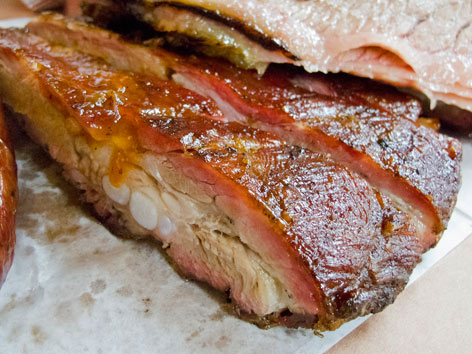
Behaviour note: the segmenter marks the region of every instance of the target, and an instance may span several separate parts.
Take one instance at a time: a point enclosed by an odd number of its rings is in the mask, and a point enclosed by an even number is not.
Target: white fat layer
[[[130,190],[126,184],[124,184],[120,185],[122,186],[116,187],[112,185],[108,176],[104,176],[102,180],[102,185],[104,190],[108,197],[118,204],[125,205],[128,203],[130,196]]]
[[[185,213],[186,215],[186,207],[180,204],[176,197],[175,197],[171,194],[167,192],[163,192],[162,194],[162,198],[167,208],[171,210],[173,215],[184,216]]]
[[[159,215],[158,224],[158,228],[157,230],[159,233],[163,242],[168,245],[171,242],[172,238],[172,233],[175,232],[175,225],[170,219],[167,215],[161,214]]]
[[[139,225],[148,230],[153,230],[157,225],[158,212],[152,200],[144,194],[138,191],[132,193],[130,201],[129,209],[133,217]]]
[[[157,159],[150,153],[145,153],[143,156],[142,160],[142,164],[144,168],[148,173],[148,174],[159,182],[162,182],[162,178],[160,174],[158,166],[159,164]]]

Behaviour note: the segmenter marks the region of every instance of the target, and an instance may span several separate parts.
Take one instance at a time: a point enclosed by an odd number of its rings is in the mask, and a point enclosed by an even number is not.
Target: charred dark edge
[[[292,53],[278,40],[268,36],[260,29],[256,27],[250,26],[230,16],[222,14],[218,11],[212,11],[202,7],[188,5],[172,1],[160,2],[153,5],[155,9],[162,6],[167,6],[188,11],[197,15],[213,20],[231,28],[235,29],[251,40],[258,43],[265,49],[271,51],[282,51],[284,55],[293,60],[298,62],[299,58]]]
[[[119,2],[107,5],[98,3],[86,2],[85,1],[81,3],[81,16],[76,20],[103,29],[117,33],[124,39],[132,43],[141,43],[147,40],[160,37],[160,34],[149,24],[141,20],[132,14],[126,13],[123,5]]]
[[[5,205],[0,207],[0,213],[2,216],[2,222],[5,222],[5,225],[1,225],[0,232],[0,290],[5,281],[13,263],[15,255],[16,236],[15,229],[19,195],[18,190],[18,170],[16,162],[14,146],[11,133],[11,125],[9,121],[8,113],[4,106],[0,96],[0,147],[3,151],[2,155],[7,156],[7,161],[2,161],[2,163],[8,163],[4,166],[0,166],[0,182],[5,183],[4,179],[12,179],[13,185],[2,186],[0,193],[0,203]],[[9,161],[13,165],[8,165]]]

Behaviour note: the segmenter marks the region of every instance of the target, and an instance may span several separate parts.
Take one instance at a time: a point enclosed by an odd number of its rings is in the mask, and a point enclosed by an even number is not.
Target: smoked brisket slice
[[[230,290],[231,296],[242,310],[261,317],[291,313],[312,319],[311,325],[321,329],[330,329],[349,319],[380,310],[393,301],[406,284],[410,273],[420,259],[421,246],[416,236],[417,230],[409,215],[395,207],[388,197],[370,186],[361,176],[336,162],[327,155],[291,145],[272,134],[234,122],[224,122],[222,113],[212,101],[155,74],[144,74],[106,63],[101,58],[50,43],[22,30],[1,30],[0,35],[0,94],[14,110],[25,115],[25,126],[28,132],[63,165],[66,173],[96,207],[100,216],[109,215],[109,221],[118,222],[139,236],[151,236],[161,240],[170,255],[183,270],[221,290]],[[176,220],[171,212],[163,217],[162,210],[188,210],[188,214],[200,213],[195,221],[186,223],[187,214]],[[216,220],[218,225],[207,233],[202,220]],[[192,205],[190,211],[183,199]],[[254,266],[245,268],[247,262]]]

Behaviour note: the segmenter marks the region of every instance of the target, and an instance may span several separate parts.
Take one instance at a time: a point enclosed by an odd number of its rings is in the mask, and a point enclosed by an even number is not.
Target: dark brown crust
[[[240,112],[247,122],[279,135],[288,141],[315,150],[331,154],[334,159],[367,177],[370,183],[406,201],[421,213],[427,230],[424,234],[424,250],[436,244],[450,217],[460,185],[460,162],[462,157],[461,142],[414,123],[420,112],[419,104],[409,96],[393,92],[391,88],[378,84],[370,88],[366,79],[353,78],[347,75],[295,74],[305,85],[322,86],[322,93],[292,84],[285,67],[271,67],[262,77],[251,71],[235,68],[219,60],[190,57],[181,60],[181,65],[175,65],[175,70],[192,78],[201,88],[200,93],[209,95],[214,92]],[[398,106],[401,101],[407,106]]]
[[[13,259],[15,243],[16,242],[15,233],[15,221],[18,195],[17,188],[17,184],[16,165],[12,145],[9,139],[6,125],[4,120],[1,101],[0,102],[0,288],[5,280]]]
[[[387,200],[374,191],[359,177],[342,169],[324,156],[308,152],[298,148],[284,147],[269,150],[265,148],[246,154],[240,151],[225,150],[226,156],[222,157],[223,151],[206,149],[198,150],[198,156],[224,175],[241,184],[259,201],[258,209],[266,209],[275,223],[283,227],[284,235],[291,247],[309,269],[320,284],[327,312],[337,319],[351,319],[360,315],[379,311],[392,301],[406,284],[409,274],[419,260],[418,256],[421,251],[408,217],[391,206]],[[266,170],[265,165],[269,169],[268,173],[258,174],[260,170]],[[195,140],[205,140],[196,133]]]
[[[290,246],[287,250],[301,259],[321,288],[322,298],[327,314],[319,318],[325,327],[340,319],[346,320],[370,313],[379,311],[392,302],[406,284],[409,275],[419,260],[421,249],[408,217],[391,206],[388,200],[373,190],[358,176],[337,165],[323,155],[311,153],[299,148],[282,145],[274,137],[234,124],[216,124],[200,120],[167,120],[159,119],[152,122],[153,133],[141,141],[149,148],[159,151],[161,146],[155,146],[154,132],[159,132],[159,136],[179,140],[187,156],[174,157],[174,166],[186,172],[188,177],[209,185],[216,195],[229,194],[241,204],[248,205],[253,204],[252,210],[263,211],[279,235]],[[205,167],[193,160],[195,156],[204,163]]]

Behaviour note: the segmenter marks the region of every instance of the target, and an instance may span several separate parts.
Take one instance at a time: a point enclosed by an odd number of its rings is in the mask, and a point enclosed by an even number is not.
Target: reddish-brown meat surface
[[[398,290],[396,283],[406,278],[418,260],[420,247],[415,236],[416,230],[410,225],[408,217],[391,206],[390,202],[370,187],[363,179],[336,164],[325,156],[291,146],[282,145],[270,147],[267,142],[257,148],[264,135],[256,137],[251,129],[244,129],[245,133],[237,132],[240,126],[229,123],[226,128],[214,123],[202,131],[201,122],[197,122],[195,127],[190,126],[183,130],[187,138],[181,139],[187,153],[204,161],[216,171],[238,185],[232,188],[241,190],[234,197],[239,201],[245,199],[241,196],[248,193],[256,200],[258,210],[264,210],[276,227],[280,229],[284,238],[312,273],[321,288],[322,298],[328,312],[338,318],[352,318],[362,314],[379,311],[387,303],[393,302]],[[234,190],[230,192],[223,192],[227,187],[220,186],[217,180],[211,180],[217,193],[234,194]],[[168,131],[170,122],[159,121],[154,126],[160,130]],[[178,164],[181,168],[189,163],[188,158],[179,157]],[[180,138],[182,129],[171,129]],[[198,171],[192,169],[191,173],[200,175]],[[204,180],[208,181],[206,174]]]
[[[56,16],[45,16],[28,26],[30,30],[55,42],[72,46],[80,50],[87,51],[123,68],[135,68],[141,72],[150,71],[161,75],[162,70],[154,68],[153,62],[165,63],[178,73],[174,78],[190,89],[215,99],[227,119],[234,120],[270,131],[297,145],[331,154],[332,158],[365,176],[373,185],[397,199],[426,226],[419,234],[425,250],[435,244],[446,226],[455,201],[460,182],[459,164],[461,159],[461,147],[457,140],[446,137],[415,122],[421,112],[418,101],[387,86],[363,79],[357,79],[347,75],[307,74],[288,67],[271,67],[262,78],[253,71],[241,70],[223,61],[207,58],[187,57],[183,58],[161,49],[149,50],[136,58],[136,48],[115,37],[110,38],[105,32],[93,27],[69,23]],[[132,58],[125,61],[116,58]]]
[[[229,217],[248,224],[252,230],[247,245],[275,267],[284,285],[295,297],[308,314],[318,315],[325,323],[378,311],[391,302],[406,284],[408,277],[419,258],[421,248],[408,215],[393,207],[387,198],[375,190],[359,175],[336,163],[328,156],[289,145],[274,135],[233,122],[221,122],[221,114],[211,101],[171,82],[156,77],[116,70],[96,58],[51,46],[20,31],[3,30],[0,34],[0,59],[6,66],[13,62],[22,66],[40,86],[42,95],[52,100],[57,108],[76,120],[94,139],[111,139],[118,149],[133,153],[149,150],[165,154],[171,163],[204,190]]]
[[[15,219],[17,203],[17,186],[16,165],[11,143],[10,143],[6,126],[3,117],[1,100],[0,102],[0,288],[5,280],[13,259],[15,243]]]
[[[421,106],[417,99],[399,92],[391,86],[385,85],[372,80],[356,78],[352,76],[341,74],[337,75],[316,73],[308,75],[306,72],[285,66],[280,66],[278,69],[274,67],[269,70],[268,77],[280,76],[280,85],[287,88],[291,86],[305,89],[306,91],[299,91],[299,95],[307,94],[306,90],[310,92],[318,93],[318,99],[324,96],[335,98],[337,102],[345,102],[368,109],[375,110],[388,114],[409,119],[413,121],[417,120],[421,113]]]
[[[230,119],[242,121],[272,132],[291,142],[311,149],[328,153],[336,160],[365,176],[376,187],[403,200],[417,210],[419,217],[427,228],[421,237],[425,250],[434,245],[445,227],[452,211],[460,184],[461,147],[457,140],[447,137],[414,122],[420,113],[418,104],[414,99],[378,84],[368,89],[368,82],[347,76],[334,76],[295,74],[283,67],[272,68],[261,77],[254,71],[242,70],[218,60],[190,57],[172,66],[181,75],[178,79],[182,84],[202,94],[225,103],[237,112],[225,110],[226,116]]]

